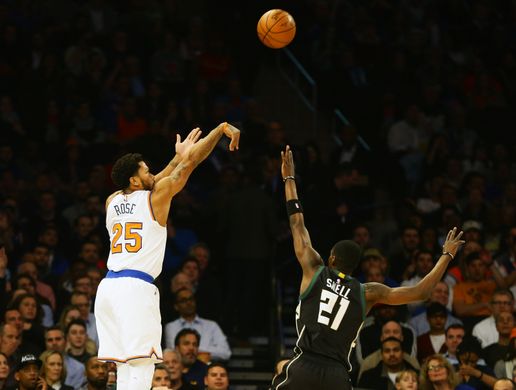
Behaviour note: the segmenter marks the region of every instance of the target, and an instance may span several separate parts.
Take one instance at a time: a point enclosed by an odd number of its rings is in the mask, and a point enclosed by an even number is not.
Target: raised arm
[[[308,286],[314,274],[318,267],[324,264],[319,254],[313,248],[311,242],[309,233],[305,226],[302,208],[298,199],[296,183],[295,182],[295,169],[292,152],[287,144],[285,151],[281,152],[282,163],[281,170],[282,176],[285,183],[285,193],[290,226],[293,238],[294,248],[296,256],[303,270],[303,277],[301,285],[301,293],[303,293]]]
[[[177,136],[176,145],[176,151],[179,162],[168,176],[163,177],[160,181],[156,181],[152,196],[152,204],[155,215],[159,223],[165,226],[167,220],[170,207],[170,202],[173,196],[183,189],[190,175],[193,171],[211,152],[224,134],[231,139],[229,150],[231,151],[238,150],[240,130],[231,125],[224,122],[219,125],[214,129],[205,137],[199,140],[201,132],[198,128],[191,131],[187,137],[182,143],[180,136]]]
[[[461,239],[462,231],[457,234],[457,229],[456,227],[449,231],[445,242],[443,246],[443,252],[437,263],[434,267],[419,283],[414,286],[407,287],[391,288],[379,283],[364,283],[367,308],[368,312],[375,303],[382,303],[392,305],[400,305],[418,301],[423,301],[427,299],[436,283],[440,281],[447,268],[449,261],[454,258],[459,248],[465,242]]]

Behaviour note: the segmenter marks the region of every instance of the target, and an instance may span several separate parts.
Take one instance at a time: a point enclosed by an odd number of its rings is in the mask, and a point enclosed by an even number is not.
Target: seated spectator
[[[400,307],[382,304],[377,304],[371,310],[373,314],[365,319],[363,325],[356,342],[356,354],[358,362],[361,364],[366,357],[377,349],[378,345],[377,341],[380,339],[382,327],[386,322],[394,320],[400,324],[402,328],[403,340],[402,345],[403,351],[413,356],[416,356],[416,338],[414,330],[407,324],[398,320],[401,316]]]
[[[425,361],[421,369],[420,384],[420,388],[424,390],[453,390],[459,382],[459,378],[453,367],[449,362],[449,361],[439,354],[435,354],[429,356]]]
[[[229,386],[229,379],[227,370],[225,366],[219,363],[213,363],[208,366],[208,370],[204,380],[205,390],[228,390]]]
[[[458,346],[462,341],[465,334],[465,328],[460,324],[452,324],[446,328],[445,337],[446,335],[445,343],[447,351],[442,355],[453,365],[457,365],[459,362],[456,355],[456,351]]]
[[[42,351],[41,347],[35,344],[31,341],[27,339],[23,338],[23,327],[24,323],[20,313],[17,309],[13,308],[8,308],[4,314],[4,320],[5,324],[9,324],[14,326],[20,335],[20,344],[19,348],[22,354],[25,353],[38,353]]]
[[[171,385],[170,373],[168,368],[166,365],[162,364],[156,364],[155,367],[153,376],[152,381],[152,387],[153,389],[157,387],[163,387],[167,389],[172,388]]]
[[[23,293],[18,295],[9,306],[9,308],[15,308],[20,312],[23,322],[23,338],[38,347],[38,352],[44,351],[44,329],[41,323],[42,317],[42,308],[38,303],[34,295],[27,293]]]
[[[51,351],[47,350],[41,354],[40,359],[42,361],[42,365],[40,373],[41,376],[45,381],[49,388],[53,389],[66,390],[74,390],[74,388],[65,384],[66,373],[66,369],[64,361],[64,357],[62,353],[57,351]]]
[[[413,367],[403,360],[403,353],[400,340],[394,337],[390,337],[382,341],[381,351],[382,359],[376,366],[363,372],[361,376],[358,379],[358,387],[365,389],[376,389],[395,390],[395,379],[400,372],[407,369],[415,370],[415,367]]]
[[[489,306],[492,314],[475,325],[471,334],[479,339],[483,348],[484,348],[498,341],[498,333],[495,322],[495,317],[502,312],[506,312],[513,313],[514,299],[511,290],[498,290],[490,297]]]
[[[94,351],[88,352],[86,347],[86,343],[88,338],[86,331],[86,325],[82,319],[77,319],[71,321],[68,325],[65,332],[66,340],[68,347],[68,351],[67,351],[70,356],[83,364],[85,364],[90,357],[94,355]]]
[[[474,252],[481,252],[485,249],[477,242],[473,241],[470,241],[465,243],[461,252],[460,251],[456,259],[457,265],[453,266],[449,268],[445,276],[444,281],[447,283],[453,293],[453,289],[456,284],[465,280],[466,269],[465,258],[470,254]],[[486,269],[485,279],[492,278],[492,274],[490,270]]]
[[[172,348],[177,334],[183,329],[189,328],[194,329],[200,334],[200,341],[198,359],[207,362],[214,360],[228,360],[231,355],[231,351],[227,342],[226,337],[216,322],[202,318],[197,315],[196,300],[191,290],[183,289],[177,292],[174,306],[180,316],[178,319],[165,325],[165,338],[167,348]]]
[[[170,303],[174,300],[177,292],[181,289],[185,288],[189,290],[193,291],[193,285],[191,280],[189,276],[185,273],[180,271],[175,274],[170,280],[170,287],[169,291],[164,291],[164,293],[160,295],[160,310],[162,317],[162,322],[167,323],[177,318],[179,315],[174,305],[173,307],[170,307]]]
[[[511,226],[504,235],[504,243],[506,249],[502,251],[495,259],[494,265],[501,275],[502,277],[506,277],[516,270],[516,226]],[[516,294],[516,284],[513,284],[510,288],[513,295]]]
[[[66,368],[66,375],[64,383],[76,389],[80,387],[84,383],[85,377],[85,368],[83,364],[69,355],[69,354],[65,352],[66,348],[66,344],[64,332],[60,327],[54,326],[45,330],[45,343],[47,351],[56,351],[62,353],[64,357],[64,365]]]
[[[377,248],[369,248],[364,251],[360,267],[361,267],[361,275],[358,275],[357,279],[362,282],[366,282],[367,277],[369,269],[373,267],[378,267],[381,271],[382,279],[382,283],[383,283],[390,287],[398,287],[400,284],[388,276],[388,261]]]
[[[497,362],[505,357],[508,352],[509,348],[511,333],[515,323],[513,314],[509,312],[501,312],[495,317],[497,333],[498,333],[499,337],[498,341],[487,346],[484,350],[485,359],[489,367],[494,367]]]
[[[64,330],[73,319],[77,319],[81,318],[81,314],[79,309],[77,306],[71,305],[67,305],[69,306],[64,307],[61,313],[59,320],[57,324],[60,328]]]
[[[183,371],[184,367],[182,361],[181,356],[178,351],[171,349],[167,348],[163,350],[163,363],[168,369],[171,382],[171,388],[175,389],[186,390],[195,390],[199,388],[183,381]]]
[[[413,268],[414,270],[413,275],[408,279],[404,280],[401,284],[401,286],[412,286],[416,285],[420,281],[431,271],[434,265],[434,257],[432,253],[426,250],[417,250],[414,255],[414,264]],[[409,312],[413,314],[417,309],[424,305],[422,302],[417,302],[413,303],[410,303],[407,305]]]
[[[416,372],[412,370],[405,370],[401,372],[396,376],[395,386],[396,390],[418,390],[418,376]]]
[[[75,306],[80,310],[81,318],[85,323],[87,327],[87,332],[88,336],[95,344],[98,349],[98,338],[94,313],[91,312],[92,302],[90,296],[84,292],[74,291],[70,298],[70,304]]]
[[[497,362],[494,367],[494,371],[497,378],[504,378],[515,379],[516,367],[516,329],[513,329],[511,333],[509,347],[507,352],[503,359]]]
[[[27,354],[21,356],[18,362],[14,371],[14,378],[17,385],[16,389],[21,390],[28,390],[40,388],[44,389],[47,387],[43,378],[40,377],[39,374],[42,364],[41,360],[36,358],[33,354]]]
[[[6,388],[6,383],[10,372],[10,368],[7,356],[4,353],[0,352],[0,389],[3,390]]]
[[[108,381],[108,364],[97,359],[97,356],[90,356],[87,360],[85,364],[86,382],[79,390],[107,390],[106,386]]]
[[[425,305],[424,311],[412,317],[409,321],[409,325],[415,330],[416,336],[419,336],[426,333],[430,330],[430,326],[427,319],[426,307]],[[442,281],[436,284],[433,289],[429,299],[427,305],[433,302],[437,302],[445,306],[448,304],[449,290],[448,286]],[[463,324],[460,320],[452,315],[451,311],[447,309],[447,313],[446,322],[445,326],[446,328],[453,324]]]
[[[389,321],[382,326],[382,332],[380,338],[380,344],[383,340],[393,337],[403,342],[403,335],[401,326],[398,322],[394,321]],[[382,353],[381,349],[379,349],[367,356],[359,367],[358,377],[362,376],[363,372],[375,367],[381,362],[382,358]],[[409,365],[419,370],[420,366],[416,358],[405,352],[403,352],[403,360]]]
[[[495,383],[493,387],[493,390],[514,390],[516,389],[516,385],[514,381],[509,379],[504,378],[502,379],[498,379]]]
[[[176,336],[174,344],[176,349],[181,356],[183,367],[183,382],[188,383],[194,386],[199,386],[204,380],[205,374],[206,376],[208,366],[203,362],[197,358],[200,339],[199,333],[195,330],[186,328],[180,331]]]
[[[464,323],[466,330],[471,330],[475,324],[492,314],[489,304],[491,298],[497,287],[495,280],[484,280],[486,266],[478,252],[473,252],[465,258],[466,268],[467,272],[465,281],[457,283],[454,288],[454,294],[453,309],[456,314]]]
[[[18,275],[24,274],[28,274],[35,280],[36,284],[36,293],[46,299],[47,299],[51,306],[52,310],[56,310],[56,300],[54,292],[51,286],[39,280],[38,271],[36,265],[32,262],[28,261],[24,261],[18,265],[17,270]]]
[[[41,322],[42,326],[46,327],[54,325],[53,310],[48,301],[37,293],[36,288],[36,283],[34,279],[28,274],[18,274],[16,278],[14,289],[22,289],[35,297],[38,304],[41,309],[41,313],[42,317]]]
[[[447,308],[440,303],[434,302],[429,305],[427,312],[427,317],[430,328],[429,332],[425,333],[417,338],[417,354],[419,362],[423,362],[428,356],[446,352],[445,335],[445,326],[447,318]]]
[[[479,341],[473,336],[466,335],[457,348],[457,357],[460,363],[455,367],[461,378],[461,383],[468,385],[475,389],[484,390],[490,390],[496,380],[493,370],[485,365],[479,363],[479,361],[483,356],[481,345]]]

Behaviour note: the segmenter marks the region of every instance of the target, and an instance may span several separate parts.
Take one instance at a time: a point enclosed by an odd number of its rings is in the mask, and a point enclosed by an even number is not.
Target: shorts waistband
[[[306,360],[315,362],[320,364],[324,360],[324,364],[328,365],[342,367],[343,365],[346,369],[347,372],[347,367],[348,365],[343,361],[338,360],[334,358],[316,353],[303,351],[305,352],[302,353],[302,358],[306,359]]]
[[[136,270],[128,269],[122,269],[124,270],[116,271],[111,271],[110,269],[106,275],[106,278],[111,278],[130,277],[139,279],[149,283],[153,283],[154,279],[152,276],[144,272]]]

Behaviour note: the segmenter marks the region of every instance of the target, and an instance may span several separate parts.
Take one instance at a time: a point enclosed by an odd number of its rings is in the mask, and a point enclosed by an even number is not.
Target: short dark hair
[[[360,246],[354,241],[350,240],[341,240],[334,245],[330,253],[335,257],[335,267],[340,271],[346,273],[351,273],[357,266],[360,261],[361,257],[362,250]]]
[[[438,315],[443,315],[447,317],[449,315],[445,306],[438,302],[433,302],[429,304],[427,308],[426,313],[428,317],[432,317]]]
[[[77,319],[72,319],[66,327],[65,334],[67,336],[72,326],[75,325],[82,326],[87,332],[87,326],[85,321],[79,318],[75,318]]]
[[[399,344],[401,349],[402,345],[402,341],[399,339],[395,337],[391,336],[392,337],[387,337],[387,338],[381,341],[381,350],[383,350],[384,344],[388,342],[395,342]]]
[[[464,262],[466,265],[470,265],[473,261],[477,260],[481,260],[481,253],[479,252],[472,252],[465,257]]]
[[[126,189],[129,185],[129,179],[137,173],[140,166],[139,162],[143,161],[143,156],[138,153],[128,153],[118,159],[113,166],[111,174],[112,181],[118,189]]]
[[[483,356],[482,347],[480,341],[475,336],[466,334],[463,338],[461,342],[457,347],[456,354],[457,357],[464,353],[471,352],[476,353],[480,360]]]
[[[197,339],[198,344],[200,344],[201,335],[194,329],[190,328],[185,328],[178,332],[178,333],[175,338],[174,343],[175,346],[177,347],[179,344],[180,339],[184,336],[188,335],[189,334],[193,334]]]
[[[207,376],[209,372],[212,368],[220,367],[224,369],[226,372],[227,373],[228,371],[227,366],[220,362],[212,362],[214,363],[210,363],[207,368],[206,375]]]
[[[450,329],[462,329],[465,333],[465,328],[462,324],[456,323],[455,323],[448,326],[445,331],[445,335],[447,335]]]

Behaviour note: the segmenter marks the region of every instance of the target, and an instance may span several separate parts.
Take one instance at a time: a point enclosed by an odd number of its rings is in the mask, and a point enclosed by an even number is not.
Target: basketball
[[[273,9],[264,13],[259,20],[257,26],[257,33],[260,40],[263,44],[270,48],[277,49],[287,46],[293,39],[296,33],[296,25],[292,16],[286,11],[279,9]]]

